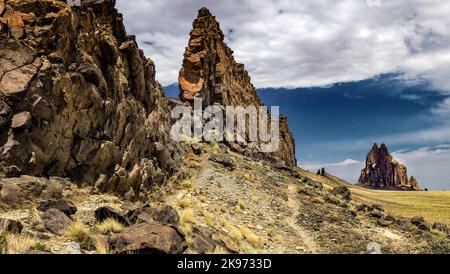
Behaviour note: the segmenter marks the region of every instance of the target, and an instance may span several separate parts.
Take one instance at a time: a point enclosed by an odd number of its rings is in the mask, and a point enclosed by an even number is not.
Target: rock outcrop
[[[193,104],[194,98],[199,98],[203,100],[204,106],[217,104],[223,106],[241,106],[245,107],[250,106],[260,107],[262,104],[251,81],[251,79],[243,64],[237,63],[233,56],[233,52],[224,42],[224,35],[216,19],[207,8],[203,8],[199,10],[197,19],[193,22],[193,29],[190,34],[190,38],[188,46],[185,51],[183,64],[179,75],[180,97],[181,101]],[[286,117],[281,117],[280,122],[280,149],[273,155],[279,158],[291,167],[296,166],[294,138],[288,128]]]
[[[55,176],[68,177],[78,183],[94,185],[100,190],[123,194],[133,191],[137,197],[145,198],[146,191],[151,185],[163,183],[178,167],[179,157],[176,147],[170,140],[170,113],[167,99],[155,77],[155,66],[138,47],[134,37],[126,34],[121,15],[115,8],[115,0],[83,1],[83,7],[70,6],[63,1],[37,0],[0,0],[0,169],[10,177],[25,174],[36,176]]]
[[[380,189],[419,190],[419,184],[415,178],[408,179],[407,167],[395,161],[389,152],[387,146],[383,143],[379,148],[377,144],[374,144],[366,159],[366,166],[362,169],[360,178],[358,184],[365,187]]]

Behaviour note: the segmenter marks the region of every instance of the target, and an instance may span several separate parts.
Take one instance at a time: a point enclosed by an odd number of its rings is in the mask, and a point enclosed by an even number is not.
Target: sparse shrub
[[[5,236],[6,242],[6,253],[9,254],[24,254],[28,252],[32,247],[36,245],[36,241],[35,239],[25,235],[23,235],[8,234]]]
[[[243,227],[240,231],[244,238],[254,247],[259,247],[262,243],[262,241],[260,237],[253,233],[250,229]]]
[[[229,234],[231,238],[238,242],[242,240],[242,234],[240,230],[240,229],[237,228],[233,226],[229,226],[227,230],[228,230],[228,234]]]
[[[69,238],[74,241],[79,243],[81,247],[86,248],[88,248],[92,246],[90,236],[90,230],[88,226],[80,222],[75,222],[75,223],[65,230],[64,234]]]
[[[117,233],[121,232],[124,230],[124,226],[116,220],[114,219],[109,218],[100,223],[96,224],[96,226],[95,226],[98,232],[102,233],[100,234]]]
[[[210,227],[213,225],[214,221],[214,216],[212,214],[205,212],[204,215],[205,220],[206,224]]]
[[[180,216],[180,221],[179,219],[180,225],[180,227],[185,225],[187,224],[191,224],[195,223],[196,219],[195,218],[195,214],[193,210],[191,209],[187,209],[183,210]]]
[[[181,199],[178,203],[181,208],[185,209],[191,207],[192,203],[191,199],[190,199],[186,197],[186,198]]]

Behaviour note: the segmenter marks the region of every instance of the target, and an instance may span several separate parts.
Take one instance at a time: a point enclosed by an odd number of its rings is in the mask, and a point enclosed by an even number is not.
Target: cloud
[[[166,1],[148,0],[117,0],[118,8],[123,13],[128,32],[136,34],[141,46],[157,65],[157,78],[165,85],[176,82],[193,20],[201,6],[207,6],[217,17],[226,36],[226,41],[235,51],[236,60],[245,64],[256,87],[299,87],[329,85],[333,83],[366,79],[380,74],[392,72],[403,72],[407,78],[423,78],[430,79],[436,87],[448,91],[450,90],[450,25],[450,1],[443,0],[429,1],[422,0],[402,1],[346,0],[342,1],[324,0],[319,1],[271,0],[266,1],[254,0],[241,1],[235,0],[222,1],[206,0],[170,0]]]
[[[313,172],[319,169],[324,168],[330,173],[351,183],[357,183],[361,169],[365,165],[361,162],[356,160],[350,159],[341,162],[333,163],[323,163],[325,164],[311,163],[302,165],[302,168],[309,170]]]
[[[424,147],[410,151],[399,151],[392,153],[395,159],[404,164],[408,167],[408,174],[416,177],[418,180],[422,188],[427,188],[437,190],[450,189],[450,170],[447,165],[450,161],[450,145],[444,144],[446,145],[442,145],[431,147]]]

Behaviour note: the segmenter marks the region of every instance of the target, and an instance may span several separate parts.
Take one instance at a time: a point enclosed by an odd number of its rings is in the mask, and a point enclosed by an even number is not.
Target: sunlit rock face
[[[258,107],[262,105],[261,101],[257,94],[250,77],[243,64],[237,63],[233,56],[233,52],[224,42],[224,35],[216,19],[207,8],[203,8],[199,10],[198,16],[193,23],[193,29],[190,34],[189,42],[185,52],[183,64],[179,75],[180,97],[181,101],[193,104],[195,98],[202,99],[204,106],[218,104],[224,106],[253,106]],[[296,165],[294,140],[287,124],[287,117],[282,117],[280,121],[280,149],[273,155],[292,167]]]
[[[2,2],[0,49],[0,168],[9,176],[28,175],[69,177],[75,182],[94,185],[100,190],[121,193],[134,193],[143,197],[152,184],[162,184],[177,168],[180,156],[170,138],[170,113],[167,99],[155,77],[155,66],[138,47],[134,37],[126,34],[121,15],[114,7],[116,2],[112,0],[96,1],[82,1],[83,6],[69,6],[65,1],[9,0]]]

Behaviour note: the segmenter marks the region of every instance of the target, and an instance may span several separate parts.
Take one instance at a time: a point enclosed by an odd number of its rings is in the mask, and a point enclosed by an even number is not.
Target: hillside
[[[434,229],[429,230],[411,223],[411,218],[403,218],[403,211],[395,208],[389,193],[366,190],[352,186],[332,176],[321,177],[298,169],[291,171],[279,169],[267,161],[248,158],[232,152],[225,146],[216,143],[206,144],[183,144],[183,167],[169,183],[155,189],[149,201],[151,207],[168,205],[175,209],[179,216],[179,232],[186,236],[187,253],[368,253],[368,244],[379,243],[382,253],[450,253],[450,244],[448,235]],[[79,211],[72,217],[76,223],[82,223],[89,234],[77,252],[98,253],[116,253],[109,239],[119,232],[101,233],[94,213],[99,207],[109,206],[119,211],[133,206],[117,197],[103,194],[96,194],[92,188],[71,188],[63,192],[65,199],[72,201]],[[71,248],[74,241],[73,234],[55,235],[46,231],[39,212],[34,209],[38,203],[37,199],[27,201],[22,207],[1,213],[0,218],[6,217],[20,221],[24,224],[23,235],[34,235],[34,246],[38,243],[47,251],[54,253],[74,252]],[[424,208],[420,215],[431,214],[436,221],[445,222],[448,218],[436,215],[430,210],[436,201],[423,198],[429,195],[442,201],[448,198],[448,193],[421,192],[407,193],[390,192],[397,197],[402,197],[398,203],[407,206],[407,195],[417,195]],[[351,198],[343,191],[337,192],[332,189],[342,185],[349,186]]]

